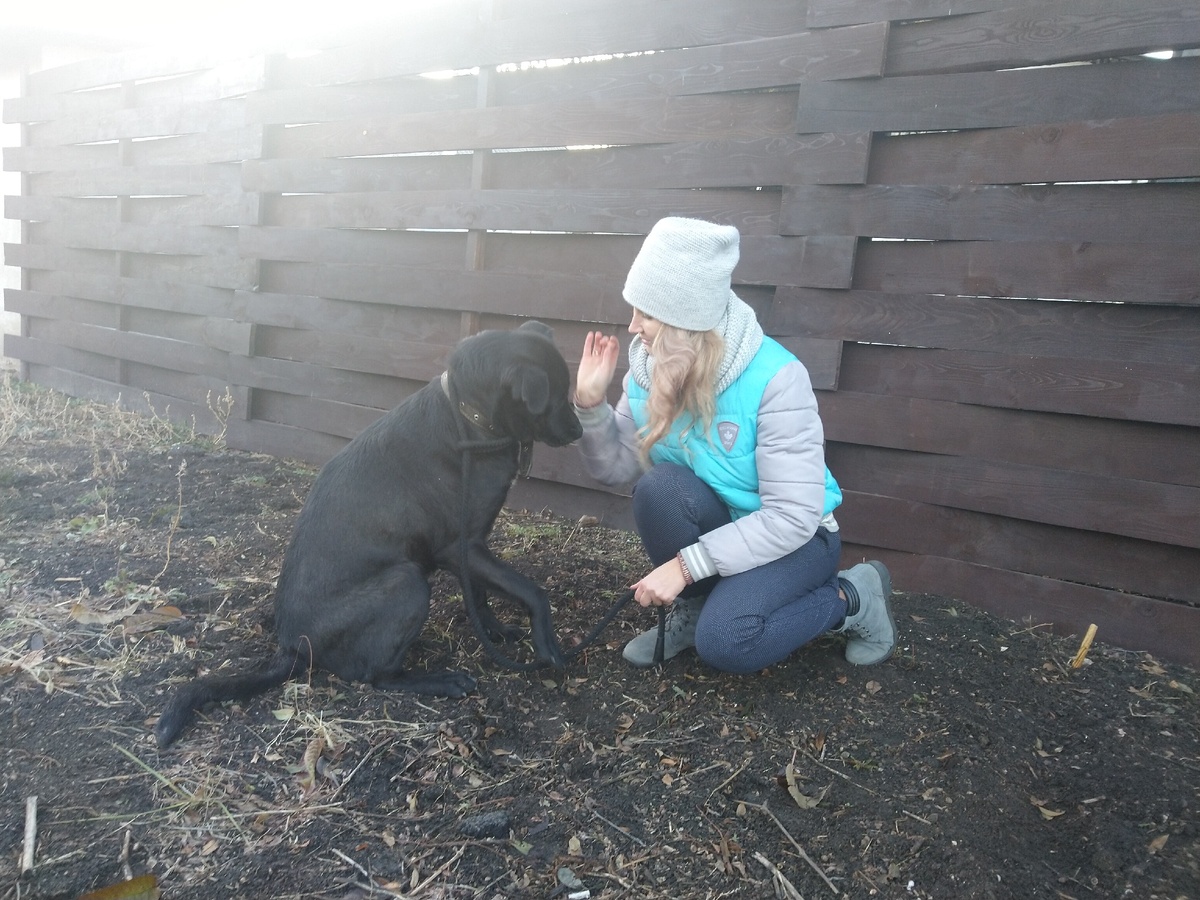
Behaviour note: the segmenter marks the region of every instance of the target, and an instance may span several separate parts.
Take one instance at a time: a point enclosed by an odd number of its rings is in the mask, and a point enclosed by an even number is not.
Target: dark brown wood
[[[245,190],[268,192],[297,191],[359,192],[425,190],[458,190],[470,188],[471,179],[471,157],[468,153],[455,155],[342,159],[271,159],[247,160],[242,167],[242,185]]]
[[[1200,608],[1132,594],[979,566],[970,562],[943,557],[910,555],[844,542],[843,559],[881,558],[890,568],[896,590],[933,593],[932,602],[944,602],[945,596],[958,598],[1007,620],[1034,625],[1049,624],[1057,634],[1081,637],[1092,623],[1099,625],[1097,641],[1132,650],[1146,650],[1158,657],[1194,667],[1200,664],[1200,643],[1194,639],[1200,631]]]
[[[665,96],[793,86],[807,81],[882,76],[889,29],[882,23],[816,33],[805,32],[751,41],[664,51],[609,60],[600,65],[579,65],[497,73],[495,105],[543,103],[567,96],[596,92],[611,100],[631,100]]]
[[[1036,183],[1170,178],[1192,176],[1200,167],[1200,112],[1046,125],[876,137],[872,147],[869,182],[885,184],[973,184]]]
[[[1200,98],[1192,88],[1200,78],[1200,59],[1193,58],[1007,71],[900,77],[840,82],[820,82],[801,85],[798,94],[797,132],[853,132],[862,130],[908,132],[1074,122],[1192,112],[1200,108]]]
[[[1123,479],[1200,487],[1200,430],[1139,422],[1125,422],[1075,415],[1065,415],[842,390],[821,393],[819,403],[827,441],[876,446],[1059,469]]]
[[[5,303],[23,322],[4,347],[34,379],[75,393],[213,424],[204,395],[229,388],[238,398],[229,445],[322,462],[376,416],[436,376],[460,336],[542,317],[573,369],[590,328],[629,340],[623,278],[649,227],[664,213],[689,214],[737,224],[744,235],[733,287],[810,370],[825,424],[829,460],[847,495],[839,514],[848,560],[868,554],[892,564],[898,587],[967,599],[1011,616],[1044,615],[1061,631],[1101,623],[1101,638],[1170,653],[1197,652],[1200,517],[1200,292],[1200,58],[1141,59],[1140,51],[1200,44],[1200,11],[1191,0],[811,0],[662,0],[647,7],[608,0],[494,0],[446,0],[375,27],[321,35],[310,58],[121,55],[32,74],[26,96],[5,102],[6,120],[22,123],[28,146],[5,150],[5,169],[22,173],[22,192],[4,207],[24,234],[4,255],[23,275]],[[510,502],[631,526],[627,489],[596,486],[573,448],[541,449]],[[476,68],[478,73],[430,80],[423,71]]]
[[[946,400],[1033,411],[1055,412],[1123,420],[1194,426],[1200,425],[1200,405],[1194,401],[1200,394],[1200,365],[1159,365],[1142,362],[1135,367],[1118,361],[1073,359],[1062,357],[1038,357],[977,351],[941,350],[848,344],[843,349],[839,388],[849,390]]]
[[[616,5],[569,15],[559,14],[496,20],[492,23],[480,23],[472,10],[454,27],[447,27],[455,12],[441,4],[414,11],[406,17],[401,28],[372,35],[369,43],[354,43],[311,57],[280,60],[273,74],[281,86],[335,84],[488,65],[684,47],[698,47],[791,34],[805,30],[806,5],[789,0],[726,0],[718,3],[693,0],[661,0],[650,6]]]
[[[1190,527],[1200,503],[1200,488],[1130,480],[1015,463],[833,443],[827,450],[828,467],[857,491],[1082,530],[1098,530],[1137,539],[1194,548],[1200,547],[1200,533]]]
[[[872,22],[914,20],[945,16],[983,12],[1000,7],[1011,7],[1039,3],[1043,0],[810,0],[807,19],[808,26],[818,28],[851,25]]]
[[[1168,544],[1127,539],[1112,534],[1068,528],[922,502],[849,491],[835,515],[844,535],[861,544],[889,548],[898,552],[966,560],[980,566],[1108,588],[1161,599],[1200,604],[1200,551]]]
[[[658,219],[666,215],[686,215],[734,224],[747,234],[777,232],[778,193],[723,190],[697,191],[627,191],[609,189],[590,191],[500,191],[490,190],[383,192],[356,194],[305,194],[270,198],[266,205],[269,224],[297,227],[456,229],[475,228],[511,230],[646,233]]]
[[[1200,10],[1192,0],[1140,0],[1134,5],[1125,0],[1049,0],[1044,3],[997,9],[970,16],[945,16],[893,27],[888,54],[887,73],[897,75],[1015,68],[1077,61],[1081,59],[1129,56],[1155,50],[1190,47],[1200,43]],[[1004,34],[1004,40],[981,40],[981,35]]]
[[[780,288],[764,325],[773,332],[905,346],[1021,354],[1033,357],[1078,357],[1082,359],[1190,365],[1197,361],[1200,344],[1200,306],[1178,307],[1123,304],[1095,304],[881,292]]]
[[[785,188],[780,213],[780,230],[786,234],[834,234],[926,240],[1072,241],[1076,242],[1147,243],[1188,246],[1193,254],[1200,243],[1195,223],[1200,222],[1200,184],[1148,184],[1057,185],[1045,186],[970,185],[938,186],[882,185],[848,186],[808,185]]]
[[[1144,305],[1195,306],[1200,299],[1200,254],[1169,244],[1056,243],[949,241],[928,242],[862,241],[858,247],[854,278],[855,288],[892,294],[930,293],[982,297],[1036,297]]]
[[[594,144],[643,144],[664,142],[757,139],[765,136],[790,135],[802,130],[796,127],[795,92],[671,97],[663,99],[609,103],[588,98],[522,107],[501,107],[367,119],[346,123],[317,124],[283,130],[275,135],[275,150],[282,156],[317,157],[472,149],[550,148]]]

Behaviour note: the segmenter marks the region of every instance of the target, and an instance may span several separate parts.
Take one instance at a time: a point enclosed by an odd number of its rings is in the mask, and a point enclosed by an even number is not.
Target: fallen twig
[[[1090,624],[1081,642],[1080,648],[1070,664],[1072,669],[1078,669],[1083,665],[1098,629],[1097,624]]]
[[[819,866],[811,858],[793,837],[783,824],[767,806],[766,803],[756,803],[746,800],[737,801],[749,807],[757,809],[770,817],[802,858],[821,878],[836,895],[840,893],[838,889]]]
[[[803,896],[782,872],[759,852],[755,851],[752,856],[771,873],[775,880],[777,887],[782,889],[787,900],[804,900]],[[776,897],[780,896],[777,890]]]
[[[833,774],[874,796],[880,796],[877,792],[858,783],[845,774],[827,765],[816,758],[806,751],[802,751],[810,760]]]
[[[33,870],[36,841],[38,798],[35,794],[26,800],[24,840],[21,862],[21,872],[23,876]]]

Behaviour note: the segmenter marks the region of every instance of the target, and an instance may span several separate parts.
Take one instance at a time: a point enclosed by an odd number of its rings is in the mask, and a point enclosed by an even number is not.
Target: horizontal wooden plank
[[[661,188],[754,187],[793,184],[863,184],[866,177],[870,133],[849,134],[775,135],[766,138],[653,144],[540,151],[536,153],[498,153],[491,156],[486,186],[499,189],[616,188]]]
[[[806,31],[751,41],[725,43],[644,54],[632,54],[585,65],[533,67],[497,72],[492,81],[491,104],[510,105],[543,103],[567,96],[594,93],[608,100],[626,101],[673,95],[711,93],[795,86],[806,81],[882,76],[887,42],[887,24],[873,24],[816,33]]]
[[[1200,255],[1172,244],[1136,244],[964,241],[861,241],[858,247],[853,284],[860,289],[898,294],[919,293],[988,297],[1049,298],[1145,305],[1196,305],[1200,299]]]
[[[443,372],[450,348],[420,341],[403,339],[399,334],[369,335],[322,331],[306,331],[260,326],[256,334],[255,348],[258,355],[306,363],[322,367],[427,382]],[[349,436],[353,435],[320,427],[314,422],[305,427]],[[258,417],[287,422],[291,420],[274,418],[265,414]]]
[[[271,196],[264,201],[265,224],[307,228],[386,228],[524,230],[550,232],[595,232],[644,234],[664,215],[694,216],[737,226],[743,234],[774,234],[777,229],[778,193],[763,191],[709,190],[701,191],[642,191],[608,189],[571,191],[495,190],[384,192]]]
[[[122,146],[116,141],[104,143],[48,147],[4,147],[4,165],[6,170],[29,172],[75,172],[79,170],[110,169],[123,165],[136,166],[186,166],[225,162],[236,162],[261,155],[263,144],[263,126],[246,126],[223,131],[211,131],[200,134],[176,135],[158,139],[133,142]]]
[[[140,334],[86,324],[47,319],[28,320],[30,338],[119,360],[124,359],[200,375],[209,375],[225,382],[226,352],[217,349],[151,335]]]
[[[1043,0],[808,0],[807,24],[814,28],[824,28],[873,22],[915,20],[982,12],[994,9],[1041,3]]]
[[[289,228],[274,226],[250,226],[239,229],[241,255],[283,261],[375,264],[384,259],[390,265],[452,267],[466,258],[465,235],[355,229]],[[642,235],[537,234],[501,234],[485,235],[484,256],[489,269],[582,275],[595,274],[614,279],[614,291],[618,289],[643,240]],[[831,287],[850,287],[856,239],[841,237],[781,237],[769,235],[748,235],[741,241],[741,259],[733,274],[735,284],[798,284]]]
[[[237,301],[233,290],[201,285],[123,277],[113,274],[114,269],[99,275],[65,270],[38,270],[27,272],[30,289],[45,294],[55,294],[138,308],[164,310],[186,314],[244,321],[251,321],[245,314],[245,303]]]
[[[781,288],[764,323],[769,331],[871,343],[1055,357],[1186,365],[1196,364],[1200,344],[1200,304],[1188,308],[1104,303],[1082,303],[850,291],[833,291]]]
[[[448,233],[389,230],[321,228],[291,228],[276,226],[243,226],[238,231],[240,252],[244,256],[266,260],[283,261],[376,264],[400,266],[447,267],[464,266],[466,258],[466,235],[462,233]]]
[[[123,166],[111,168],[41,173],[29,176],[30,194],[43,196],[122,196],[232,194],[241,191],[240,163],[225,163],[208,165],[171,165]]]
[[[568,314],[579,321],[603,323],[627,323],[629,309],[620,296],[619,283],[610,278],[558,276],[533,273],[484,272],[328,264],[263,264],[262,289],[267,292],[314,296],[427,309],[446,309],[529,317],[561,318]]]
[[[1082,636],[1091,623],[1100,626],[1096,641],[1131,650],[1148,651],[1158,657],[1194,667],[1200,664],[1200,609],[1128,593],[1105,590],[1068,582],[994,569],[942,556],[904,554],[843,542],[843,560],[865,558],[882,559],[890,568],[896,590],[927,592],[938,597],[954,597],[1015,623],[1051,624],[1056,634]]]
[[[177,227],[183,222],[192,227],[237,225],[252,221],[258,210],[258,198],[249,193],[228,193],[178,197],[68,197],[9,195],[4,198],[5,218],[32,221],[67,222],[74,229],[107,229],[121,222],[144,225],[150,223],[162,226]]]
[[[837,390],[842,348],[842,341],[788,336],[778,336],[779,342],[789,350],[803,363],[809,374],[814,390],[831,391]]]
[[[877,136],[872,146],[869,181],[882,184],[1007,184],[1174,178],[1194,176],[1200,169],[1200,112],[1183,113],[1058,124],[950,132]]]
[[[632,531],[634,527],[631,504],[628,495],[595,485],[588,490],[560,484],[553,481],[540,479],[518,479],[509,492],[506,502],[506,508],[516,510],[546,511],[576,521],[585,516],[593,517],[601,526]]]
[[[1179,59],[937,75],[892,77],[840,82],[818,82],[799,86],[796,132],[907,132],[1076,122],[1200,111],[1200,93],[1191,89],[1200,77],[1200,58]]]
[[[953,402],[842,391],[821,393],[818,398],[827,441],[857,444],[1014,463],[1133,480],[1200,487],[1200,468],[1194,463],[1200,456],[1200,429],[1006,409]]]
[[[670,97],[662,99],[611,103],[586,97],[545,104],[394,116],[288,128],[276,134],[273,143],[275,155],[283,157],[330,157],[484,149],[515,149],[603,144],[643,144],[684,141],[737,140],[796,134],[795,92],[783,91],[774,93]]]
[[[57,218],[36,224],[32,233],[37,241],[70,247],[139,253],[170,254],[216,258],[236,258],[238,254],[238,235],[235,227],[202,225],[124,222],[97,217],[93,221]]]
[[[226,319],[187,315],[172,312],[124,307],[74,298],[50,295],[27,291],[7,289],[4,297],[6,310],[35,318],[62,320],[69,323],[94,325],[157,336],[235,353],[250,352],[251,324]]]
[[[248,421],[230,420],[226,438],[227,446],[234,449],[271,455],[283,459],[297,460],[314,465],[322,465],[348,443],[347,439],[298,427],[252,419]]]
[[[278,394],[267,390],[258,390],[254,392],[253,409],[253,421],[263,421],[300,428],[348,440],[352,439],[383,414],[383,410],[349,403],[341,403],[283,393]]]
[[[751,140],[697,142],[498,153],[489,156],[483,187],[496,189],[639,188],[753,187],[813,183],[865,183],[870,134],[787,135]],[[270,192],[348,192],[463,189],[471,186],[472,155],[466,154],[334,159],[302,158],[247,160],[243,167],[243,187],[247,190]]]
[[[1126,363],[968,351],[921,349],[847,343],[844,347],[839,383],[840,389],[935,399],[1033,411],[1055,412],[1114,419],[1194,426],[1200,425],[1200,406],[1194,400],[1200,393],[1200,365],[1161,365],[1142,363],[1133,368]]]
[[[156,89],[149,87],[150,80],[160,80],[173,76],[189,76],[171,80],[197,92],[192,96],[238,97],[255,87],[261,80],[263,58],[239,54],[235,57],[208,49],[185,51],[176,47],[168,49],[133,50],[118,54],[111,54],[29,73],[27,77],[27,93],[32,96],[65,93],[140,81],[143,93],[153,93]]]
[[[459,190],[471,188],[472,154],[434,155],[323,159],[247,159],[242,165],[242,187],[248,191],[275,192],[360,192],[426,190]]]
[[[1006,462],[838,443],[827,446],[827,464],[849,490],[1089,531],[1108,533],[1174,546],[1200,548],[1200,533],[1190,526],[1200,502],[1200,488],[1125,479]]]
[[[113,86],[106,90],[40,92],[37,72],[30,75],[31,93],[25,96],[4,100],[4,122],[31,123],[68,119],[89,119],[99,114],[114,115],[123,108],[162,105],[188,106],[243,96],[262,87],[264,83],[264,57],[248,55],[243,57],[228,59],[209,67],[168,77],[160,77],[138,83]]]
[[[780,209],[780,232],[786,234],[834,234],[924,240],[972,240],[1137,243],[1156,243],[1190,247],[1193,253],[1200,240],[1194,224],[1200,220],[1200,182],[1108,185],[944,186],[877,185],[857,186],[804,185],[785,188]]]
[[[380,375],[263,356],[232,356],[229,361],[228,380],[233,384],[280,393],[291,393],[306,397],[343,403],[354,403],[383,410],[392,408],[420,386],[421,382]]]
[[[4,248],[4,261],[6,265],[32,270],[60,270],[83,274],[110,274],[116,271],[115,264],[116,254],[112,251],[88,250],[30,243],[5,243]]]
[[[67,118],[27,126],[27,143],[33,146],[48,146],[110,140],[144,138],[234,130],[245,124],[244,98],[196,103],[167,102],[153,106],[77,115]]]
[[[1200,550],[1131,539],[1109,534],[1060,527],[925,503],[846,490],[844,502],[836,514],[842,533],[856,542],[907,553],[967,560],[979,566],[1068,581],[1155,598],[1200,604]]]
[[[651,6],[639,7],[606,5],[594,10],[563,11],[535,18],[517,17],[482,22],[473,4],[466,7],[438,4],[436,14],[431,9],[410,11],[394,28],[374,28],[373,41],[334,48],[312,56],[278,60],[272,74],[279,86],[345,83],[436,71],[550,59],[571,59],[630,52],[704,46],[791,34],[805,30],[805,5],[788,0],[728,0],[724,3],[698,5],[688,0],[661,0]]]
[[[247,96],[246,121],[268,125],[279,125],[335,121],[351,118],[381,117],[418,112],[432,112],[476,107],[478,89],[477,78],[473,76],[439,79],[409,76],[362,83],[315,85],[300,88],[266,89],[257,91]]]
[[[983,69],[1037,66],[1095,58],[1114,58],[1158,50],[1193,47],[1200,43],[1200,7],[1190,0],[1142,0],[1132,5],[1126,0],[1051,0],[1038,4],[995,9],[970,16],[941,17],[894,27],[888,53],[887,71],[890,76],[935,72],[959,72]]]
[[[119,367],[112,358],[17,334],[5,333],[3,337],[4,356],[21,361],[28,369],[28,379],[64,392],[72,396],[105,401],[117,397],[92,393],[93,382],[104,385],[117,382]],[[78,380],[78,390],[72,383]]]

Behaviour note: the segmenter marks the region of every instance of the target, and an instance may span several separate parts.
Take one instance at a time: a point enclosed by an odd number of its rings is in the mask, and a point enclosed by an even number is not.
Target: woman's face
[[[628,330],[630,334],[641,336],[643,342],[648,350],[650,350],[662,327],[662,323],[658,320],[648,316],[635,308],[632,317]]]

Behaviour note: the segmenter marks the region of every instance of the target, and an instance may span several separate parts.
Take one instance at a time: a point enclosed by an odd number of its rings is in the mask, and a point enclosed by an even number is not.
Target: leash
[[[482,415],[457,398],[447,370],[441,377],[442,390],[461,415],[456,417],[459,439],[454,448],[460,452],[462,461],[460,503],[460,581],[469,618],[488,655],[499,665],[520,672],[528,672],[549,666],[545,661],[522,663],[510,658],[499,649],[488,634],[478,610],[469,573],[469,540],[468,535],[471,464],[475,452],[494,452],[511,448],[512,444],[518,444],[518,475],[528,475],[532,459],[532,445],[509,437],[496,437],[472,440],[466,432],[466,422],[470,422],[491,434],[496,434]],[[634,590],[628,589],[587,636],[577,645],[563,654],[569,662],[594,643],[605,629],[634,597]],[[661,605],[658,609],[658,627],[654,664],[661,664],[664,656],[666,611]]]

